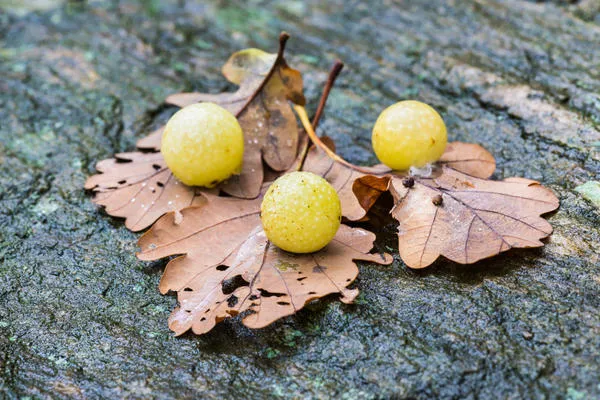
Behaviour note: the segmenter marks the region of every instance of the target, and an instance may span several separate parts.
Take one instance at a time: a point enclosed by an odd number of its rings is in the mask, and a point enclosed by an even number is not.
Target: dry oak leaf
[[[211,102],[221,105],[237,117],[243,130],[246,141],[242,173],[234,176],[220,188],[232,196],[250,199],[258,196],[263,182],[263,159],[269,167],[276,171],[285,171],[291,166],[296,157],[298,146],[298,125],[290,103],[305,105],[301,72],[288,67],[283,55],[289,35],[283,32],[280,36],[280,46],[277,54],[270,54],[258,49],[247,49],[233,54],[222,69],[224,76],[231,82],[239,85],[239,89],[233,93],[208,94],[198,93],[181,93],[168,96],[165,103],[181,107],[200,102]],[[159,150],[163,127],[159,128],[138,142],[138,148]]]
[[[500,182],[487,180],[495,171],[495,161],[492,155],[479,145],[452,141],[441,158],[434,166],[432,178],[412,177],[401,171],[391,172],[381,165],[370,168],[357,167],[333,160],[322,149],[314,147],[309,151],[303,169],[322,175],[335,187],[341,198],[343,216],[354,221],[363,218],[381,194],[389,190],[396,201],[391,213],[398,222],[399,252],[402,259],[410,268],[423,268],[432,264],[440,255],[457,262],[467,264],[496,255],[511,248],[537,247],[544,246],[540,240],[553,233],[549,222],[539,216],[557,209],[560,204],[555,195],[535,181],[518,178],[510,178]],[[324,143],[331,148],[330,140],[325,138]]]
[[[394,176],[389,181],[389,189],[394,199],[394,206],[390,212],[398,222],[399,253],[403,261],[411,268],[423,268],[429,266],[440,256],[462,264],[472,263],[498,254],[513,248],[527,248],[544,246],[540,240],[552,234],[552,227],[541,215],[554,211],[560,204],[553,192],[534,181],[521,178],[509,178],[502,181],[491,181],[465,174],[444,166],[440,175],[434,178],[419,178],[408,184],[403,177]]]
[[[243,313],[242,323],[251,328],[261,328],[283,317],[294,314],[312,300],[334,293],[340,294],[342,301],[349,303],[357,296],[359,290],[347,288],[357,276],[358,270],[353,260],[363,260],[387,264],[393,261],[389,255],[369,254],[376,236],[365,230],[342,225],[331,243],[319,252],[308,254],[293,254],[280,250],[267,240],[260,222],[260,210],[261,198],[247,200],[206,194],[207,206],[182,210],[184,220],[177,225],[173,212],[163,216],[138,240],[141,251],[137,256],[143,260],[154,260],[173,255],[186,254],[169,261],[159,286],[161,293],[176,291],[179,303],[170,316],[169,327],[179,336],[190,329],[197,334],[207,333],[221,320]]]
[[[496,166],[495,160],[492,154],[479,145],[470,143],[458,142],[452,142],[447,145],[444,153],[436,164],[449,167],[455,170],[477,177],[485,179],[490,177],[494,173]]]
[[[231,81],[240,85],[238,92],[209,95],[194,93],[183,93],[171,96],[166,101],[172,104],[183,106],[201,101],[217,102],[238,116],[247,141],[244,154],[244,164],[242,174],[233,177],[219,188],[232,195],[244,198],[255,198],[259,193],[264,177],[262,158],[276,171],[283,171],[292,164],[297,157],[298,137],[298,127],[288,100],[303,104],[302,78],[299,72],[288,67],[283,57],[284,47],[289,36],[285,33],[280,36],[280,46],[278,54],[269,54],[256,49],[246,50],[233,54],[223,68],[224,75]],[[201,189],[186,186],[170,173],[160,153],[131,152],[118,155],[115,159],[103,160],[96,165],[100,173],[89,178],[85,184],[85,189],[92,189],[95,193],[93,201],[102,206],[109,215],[126,218],[126,227],[133,231],[144,230],[165,213],[172,211],[178,212],[185,207],[201,205],[203,201]],[[159,150],[164,126],[137,142],[137,147],[144,150]]]
[[[322,150],[314,146],[309,151],[302,169],[323,176],[338,192],[342,205],[342,213],[344,217],[352,221],[364,219],[368,211],[373,205],[380,195],[388,190],[389,177],[392,172],[389,168],[381,164],[370,167],[359,167],[346,165],[332,159]],[[437,164],[437,168],[447,165],[457,170],[476,176],[484,178],[491,176],[495,168],[495,161],[493,156],[480,145],[460,142],[452,142],[447,145],[446,150]],[[330,148],[335,151],[333,143],[330,138],[324,137],[320,139]],[[395,176],[401,176],[402,172],[395,171]]]
[[[331,158],[319,147],[312,146],[308,152],[302,168],[303,171],[311,172],[323,177],[334,187],[337,192],[341,202],[342,210],[342,215],[349,220],[356,221],[363,219],[370,207],[360,201],[367,201],[367,198],[373,199],[371,206],[375,201],[378,196],[373,195],[369,197],[366,193],[363,195],[356,195],[353,190],[354,181],[362,177],[375,175],[383,176],[391,172],[389,168],[383,165],[378,165],[371,167],[355,167],[346,165]],[[335,151],[335,146],[332,140],[327,137],[321,137],[322,142],[328,146],[331,150]],[[371,186],[365,185],[364,187],[368,190],[372,189],[375,183]]]
[[[147,153],[134,152],[117,154],[114,159],[103,160],[96,164],[96,169],[101,173],[88,178],[85,184],[85,188],[95,190],[93,202],[104,207],[109,215],[126,218],[125,223],[126,227],[133,231],[139,231],[149,226],[161,216],[167,212],[172,211],[176,212],[187,207],[203,205],[205,201],[200,189],[187,186],[174,177],[166,165],[161,153]]]
[[[136,147],[141,150],[145,150],[160,151],[162,135],[166,126],[163,125],[152,132],[146,136],[138,140],[136,144]]]

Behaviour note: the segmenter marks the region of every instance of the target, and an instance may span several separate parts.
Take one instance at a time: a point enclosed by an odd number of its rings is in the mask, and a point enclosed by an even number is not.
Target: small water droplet
[[[134,198],[132,198],[131,201],[133,203],[137,200]]]
[[[409,176],[420,177],[429,178],[431,175],[433,171],[432,170],[432,164],[428,164],[423,167],[417,167],[411,166],[409,170]]]
[[[169,200],[168,205],[172,205],[172,203],[174,202],[170,201]]]
[[[145,183],[144,181],[141,186],[143,187],[147,185],[146,181]]]

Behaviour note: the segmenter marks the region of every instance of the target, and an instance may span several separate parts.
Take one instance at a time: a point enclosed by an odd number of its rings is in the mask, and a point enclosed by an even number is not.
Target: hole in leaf
[[[230,296],[227,301],[229,307],[234,307],[238,302],[238,298],[234,295]]]
[[[206,320],[205,316],[204,318],[203,316],[200,320],[201,322]]]
[[[317,293],[313,291],[311,291],[307,293],[310,295],[313,295]]]
[[[306,277],[301,277],[296,279],[298,280],[296,281],[302,281],[308,278]]]
[[[259,298],[260,297],[254,294],[250,296],[249,299],[249,300],[253,301],[251,300],[255,300]]]
[[[225,265],[224,265],[220,265],[215,268],[219,271],[225,271],[230,267]]]
[[[124,180],[122,180],[118,181],[118,184],[121,185],[125,184],[126,182],[125,178]]]
[[[159,170],[162,169],[162,166],[158,164],[153,164],[152,166],[155,170]]]
[[[185,292],[192,292],[193,290],[192,288],[188,287],[187,287],[182,290]]]
[[[248,284],[239,274],[235,276],[224,281],[223,280],[222,286],[222,290],[224,294],[231,294],[237,289],[243,286],[248,286]]]
[[[158,181],[156,182],[157,186],[162,187],[164,187],[164,184],[162,182]]]
[[[259,289],[260,293],[261,293],[261,297],[266,297],[264,298],[273,297],[282,297],[287,295],[283,293],[274,293],[263,289]]]
[[[117,156],[115,156],[115,158],[116,162],[121,164],[126,163],[130,163],[133,161],[129,159],[120,158]]]
[[[280,305],[284,306],[286,305],[290,305],[290,303],[288,302],[282,301],[278,301],[277,304]]]

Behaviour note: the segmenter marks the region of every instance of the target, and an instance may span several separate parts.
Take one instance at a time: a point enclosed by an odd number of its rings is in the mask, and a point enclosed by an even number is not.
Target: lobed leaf
[[[344,217],[352,221],[357,221],[365,218],[366,214],[381,194],[388,190],[388,176],[392,173],[391,169],[381,164],[370,167],[359,167],[351,165],[346,165],[332,159],[322,150],[314,145],[308,153],[303,167],[303,171],[308,171],[322,176],[329,181],[338,192],[342,205],[342,213]],[[459,171],[484,178],[490,177],[495,169],[495,161],[493,156],[486,150],[479,145],[459,142],[451,142],[435,167],[439,171],[442,166],[450,166]],[[333,142],[329,138],[325,137],[321,140],[329,147],[334,150]],[[399,176],[408,176],[403,171],[396,171],[392,174]]]
[[[444,153],[438,162],[438,164],[446,166],[462,172],[466,174],[485,179],[490,177],[494,173],[496,165],[493,155],[479,145],[475,144],[459,142],[452,142],[447,145]]]
[[[180,93],[168,97],[165,102],[182,107],[198,102],[207,101],[218,103],[237,116],[243,129],[246,140],[242,172],[220,185],[220,189],[231,195],[242,198],[256,198],[265,179],[271,179],[290,167],[296,159],[299,141],[298,125],[288,101],[304,104],[301,74],[288,66],[283,56],[288,35],[283,33],[280,37],[280,46],[278,54],[270,54],[257,49],[248,49],[233,54],[223,68],[223,74],[232,82],[241,85],[235,93],[208,94],[196,93]],[[114,159],[102,161],[96,165],[100,173],[89,178],[85,185],[85,189],[92,189],[95,193],[94,202],[105,207],[107,213],[114,216],[126,218],[126,227],[134,231],[145,229],[165,213],[172,211],[178,212],[186,207],[201,205],[203,189],[188,187],[176,179],[167,168],[159,152],[164,125],[137,142],[137,147],[142,150],[150,150],[158,153],[125,153]],[[264,170],[263,159],[270,168]]]
[[[305,101],[302,89],[302,75],[288,66],[283,56],[285,45],[289,36],[283,33],[280,38],[280,46],[278,54],[270,54],[257,49],[249,49],[234,53],[223,68],[223,74],[232,82],[240,85],[238,91],[231,93],[212,94],[194,93],[180,93],[167,97],[166,103],[182,107],[199,102],[214,102],[227,109],[236,116],[243,130],[246,142],[244,156],[243,168],[240,174],[233,177],[220,187],[230,195],[242,198],[255,198],[259,194],[263,179],[263,161],[275,171],[286,171],[295,160],[298,148],[298,124],[289,102],[303,105]],[[159,143],[155,131],[152,137],[142,139],[142,145],[154,144],[156,150]]]
[[[440,255],[462,264],[472,263],[510,249],[520,247],[538,247],[544,245],[540,240],[551,234],[552,227],[541,215],[556,209],[559,204],[555,195],[537,182],[519,178],[510,178],[501,182],[486,180],[495,171],[495,161],[492,155],[479,145],[457,142],[449,144],[443,156],[433,167],[431,177],[410,176],[401,170],[392,172],[381,166],[369,168],[356,167],[342,160],[335,161],[321,149],[314,147],[309,152],[303,169],[322,175],[338,190],[342,204],[343,215],[350,220],[364,219],[366,214],[380,196],[389,190],[396,202],[390,214],[398,221],[399,253],[404,262],[411,268],[422,268],[431,265]],[[328,143],[329,138],[322,141],[329,147]]]
[[[97,170],[102,173],[89,177],[85,184],[85,188],[94,190],[95,194],[92,202],[105,207],[106,212],[110,215],[125,218],[125,226],[132,231],[139,231],[145,229],[165,213],[171,211],[178,211],[189,206],[199,206],[205,203],[200,189],[187,186],[174,177],[166,165],[161,153],[146,153],[135,152],[117,154],[114,159],[101,160],[96,166]]]
[[[353,260],[365,260],[382,263],[390,263],[392,257],[369,254],[376,236],[367,231],[342,225],[332,242],[321,251],[311,254],[291,254],[278,249],[268,241],[262,229],[259,215],[261,199],[246,200],[229,197],[220,197],[208,194],[206,206],[182,210],[183,221],[176,224],[174,213],[170,213],[161,218],[139,241],[141,251],[137,256],[143,260],[153,260],[177,254],[186,254],[170,261],[161,280],[160,289],[163,294],[174,290],[180,303],[169,319],[169,327],[179,335],[191,329],[196,334],[206,333],[224,319],[244,312],[242,323],[251,328],[263,327],[283,317],[294,314],[310,301],[334,293],[339,293],[343,302],[351,302],[359,291],[347,288],[357,276],[358,270]],[[229,287],[236,277],[243,282],[232,288]]]
[[[430,266],[440,255],[462,264],[473,263],[513,248],[527,248],[544,246],[540,240],[552,234],[552,226],[540,216],[558,208],[559,202],[556,196],[537,182],[520,178],[511,178],[500,181],[485,180],[445,167],[440,175],[432,179],[416,179],[412,188],[405,185],[401,177],[392,177],[388,185],[395,203],[391,213],[398,222],[399,253],[404,262],[411,268],[422,268]]]
[[[389,168],[383,165],[379,165],[372,167],[357,167],[353,168],[331,159],[324,151],[313,145],[308,153],[302,170],[314,173],[323,177],[337,190],[342,206],[342,215],[349,220],[356,221],[364,218],[367,212],[376,199],[376,196],[369,196],[365,193],[355,193],[353,189],[356,181],[365,176],[370,175],[384,175],[391,172]],[[327,138],[321,139],[330,147],[333,143]],[[369,200],[373,200],[371,204],[367,206]]]

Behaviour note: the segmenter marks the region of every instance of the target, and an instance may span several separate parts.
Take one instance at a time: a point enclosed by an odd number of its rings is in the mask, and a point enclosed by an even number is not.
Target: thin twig
[[[357,167],[340,157],[325,144],[321,140],[316,134],[308,118],[306,110],[303,106],[294,105],[294,109],[296,112],[307,134],[313,143],[327,154],[331,159],[344,165],[350,168],[357,169]]]
[[[321,96],[319,102],[316,112],[313,118],[312,125],[313,131],[317,129],[319,123],[322,115],[331,90],[334,85],[336,80],[344,65],[342,61],[336,60],[330,71]],[[294,169],[298,171],[302,168],[305,159],[308,152],[310,141],[304,141],[302,146],[299,150],[299,154],[301,155],[300,160]]]
[[[344,66],[343,62],[340,60],[336,60],[329,73],[328,78],[321,96],[318,107],[312,121],[312,125],[314,130],[316,130],[325,107],[328,98],[331,90],[334,85],[337,78],[339,74],[342,70]]]

